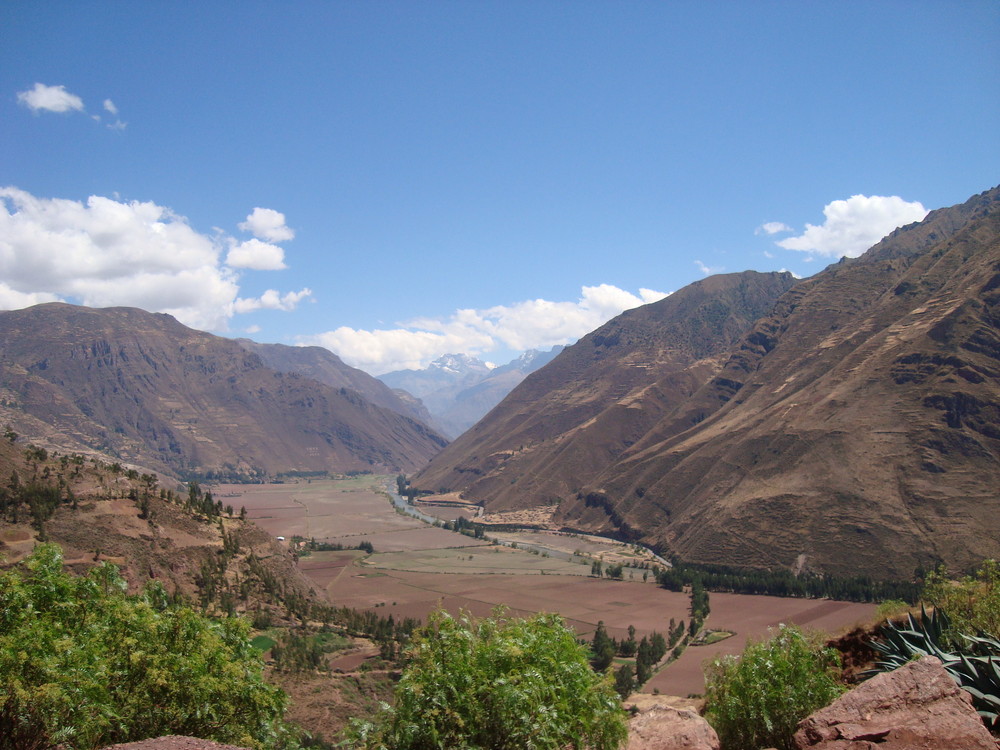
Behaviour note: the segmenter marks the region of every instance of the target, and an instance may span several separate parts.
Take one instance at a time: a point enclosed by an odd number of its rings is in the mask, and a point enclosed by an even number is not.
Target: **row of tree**
[[[707,591],[809,598],[828,598],[847,601],[870,602],[898,599],[912,604],[917,601],[921,587],[920,582],[892,581],[881,581],[868,576],[838,577],[806,573],[797,575],[788,570],[772,570],[742,569],[718,565],[704,565],[676,562],[672,567],[660,569],[656,572],[657,582],[665,588],[678,592],[698,581]]]

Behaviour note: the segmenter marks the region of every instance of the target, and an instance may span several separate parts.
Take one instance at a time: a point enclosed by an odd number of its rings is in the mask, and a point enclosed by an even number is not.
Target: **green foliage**
[[[591,663],[594,669],[599,672],[605,671],[611,664],[616,653],[616,647],[614,641],[608,634],[604,625],[603,621],[599,621],[591,644],[592,656]]]
[[[939,571],[928,574],[923,595],[924,601],[936,608],[947,612],[950,622],[949,630],[945,634],[945,641],[958,648],[963,645],[958,633],[975,633],[1000,638],[1000,565],[994,560],[986,560],[974,574],[957,581],[950,580],[944,571]]]
[[[409,660],[397,688],[395,708],[385,705],[374,723],[355,723],[349,741],[353,747],[399,750],[406,748],[534,749],[593,748],[608,750],[619,747],[627,736],[625,716],[609,675],[596,675],[587,664],[587,653],[557,615],[539,614],[527,619],[509,618],[497,610],[491,618],[476,621],[466,614],[456,619],[443,612],[432,613],[428,625],[417,632],[408,653]]]
[[[62,571],[62,553],[56,545],[41,544],[24,565],[0,576],[0,748],[91,748],[167,734],[191,735],[246,746],[264,747],[276,744],[286,731],[281,721],[286,699],[281,691],[264,683],[260,655],[248,642],[249,625],[241,619],[209,620],[186,606],[174,606],[162,585],[152,584],[138,597],[126,594],[126,585],[115,567],[106,563],[77,578]]]
[[[675,561],[672,567],[657,571],[657,583],[670,590],[681,591],[685,585],[691,585],[698,579],[707,591],[790,597],[828,598],[840,600],[870,602],[894,598],[916,603],[920,587],[914,582],[882,581],[866,576],[844,577],[823,576],[807,573],[797,575],[786,569],[772,571],[740,568],[718,565],[702,565]]]
[[[634,691],[636,685],[635,678],[635,671],[630,664],[624,664],[619,667],[615,674],[615,687],[616,691],[622,700],[627,699],[630,694]]]
[[[812,643],[796,627],[782,626],[771,639],[760,642],[750,642],[739,657],[725,656],[712,662],[706,669],[705,715],[719,735],[723,750],[755,750],[762,747],[773,747],[785,750],[793,748],[792,738],[798,722],[820,707],[827,705],[845,689],[835,679],[838,657],[835,651]]]

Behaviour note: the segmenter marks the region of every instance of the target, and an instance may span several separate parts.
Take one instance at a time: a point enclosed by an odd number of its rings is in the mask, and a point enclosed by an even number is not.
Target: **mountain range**
[[[1000,187],[955,206],[931,212],[924,221],[897,229],[858,259],[845,259],[804,281],[760,274],[758,308],[734,304],[755,275],[741,274],[704,280],[658,303],[625,313],[577,343],[525,381],[485,419],[439,454],[413,481],[421,489],[457,491],[489,510],[546,508],[552,524],[639,540],[686,561],[907,578],[916,570],[943,563],[958,571],[1000,553],[1000,226]]]
[[[424,369],[395,371],[378,376],[380,380],[392,388],[404,399],[408,393],[419,400],[429,413],[428,423],[440,429],[447,437],[454,438],[463,433],[484,416],[529,374],[551,361],[564,347],[557,346],[546,352],[531,349],[505,365],[495,366],[465,354],[447,354],[437,359]]]
[[[389,391],[373,395],[385,406],[365,398],[349,380],[338,388],[301,375],[280,372],[265,365],[261,357],[235,341],[187,328],[170,316],[129,308],[92,309],[58,302],[0,313],[0,421],[38,444],[69,450],[91,450],[175,476],[263,477],[290,471],[396,471],[418,469],[447,441],[420,421],[400,413],[401,405]],[[369,391],[387,391],[376,381],[361,373]]]

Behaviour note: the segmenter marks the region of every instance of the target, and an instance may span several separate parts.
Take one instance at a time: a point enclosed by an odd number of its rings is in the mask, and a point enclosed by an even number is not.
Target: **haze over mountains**
[[[457,491],[490,510],[545,508],[554,524],[643,540],[688,561],[909,577],[915,568],[943,562],[960,570],[1000,551],[1000,191],[993,189],[892,233],[859,259],[845,260],[798,284],[780,275],[738,274],[707,279],[655,304],[625,313],[569,348],[546,367],[530,376],[489,416],[439,454],[413,481],[420,489]]]
[[[519,383],[529,374],[551,361],[564,347],[558,345],[547,352],[530,350],[505,365],[495,366],[465,354],[452,354],[441,357],[422,370],[400,370],[381,375],[377,378],[394,389],[418,398],[429,412],[431,425],[440,426],[445,435],[453,439],[464,432],[492,409]]]
[[[93,450],[160,471],[182,475],[258,476],[290,471],[411,470],[422,465],[447,442],[421,422],[368,400],[347,385],[337,388],[297,374],[284,374],[265,366],[261,357],[233,341],[188,328],[166,314],[152,314],[133,308],[90,309],[56,302],[0,314],[0,419],[17,432],[41,443],[69,450]],[[375,397],[390,404],[393,394],[381,393]],[[367,389],[381,390],[376,380]]]

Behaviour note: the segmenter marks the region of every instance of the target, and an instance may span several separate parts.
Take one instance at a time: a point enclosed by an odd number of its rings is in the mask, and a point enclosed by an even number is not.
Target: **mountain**
[[[430,414],[419,401],[395,392],[378,379],[346,364],[333,352],[319,346],[307,346],[303,347],[260,343],[241,338],[236,340],[241,346],[259,355],[267,367],[282,373],[297,373],[334,388],[345,388],[355,391],[367,401],[429,425],[432,419]]]
[[[104,452],[124,460],[177,475],[256,475],[290,471],[411,470],[423,464],[447,442],[421,423],[370,402],[349,388],[334,388],[296,374],[282,374],[265,366],[260,357],[233,341],[187,328],[170,316],[129,308],[94,309],[56,303],[0,313],[0,420],[40,444],[75,450],[83,448]]]
[[[613,533],[652,544],[687,561],[908,579],[915,569],[943,563],[957,571],[1000,554],[1000,206],[1000,187],[953,207],[932,212],[921,222],[897,229],[860,258],[842,261],[793,287],[730,348],[723,367],[677,403],[664,410],[614,460],[566,491],[545,498],[555,505],[552,522],[575,528]],[[417,477],[428,486],[453,484],[489,508],[515,506],[519,502],[501,486],[503,456],[470,450],[462,438]],[[552,410],[551,400],[529,401],[517,389],[509,398],[522,413]],[[633,404],[640,412],[661,405],[643,393]],[[539,495],[525,492],[521,503],[538,503]],[[523,472],[508,476],[519,485],[526,482]],[[543,379],[558,360],[534,376]]]
[[[426,368],[419,370],[412,369],[395,371],[378,376],[380,380],[391,388],[403,390],[422,400],[440,390],[469,387],[489,374],[493,366],[469,355],[463,354],[446,354],[434,361]]]
[[[695,283],[655,303],[628,310],[557,355],[552,362],[528,376],[502,403],[442,452],[413,481],[422,488],[456,490],[494,510],[556,505],[572,496],[652,427],[660,416],[684,400],[722,368],[731,346],[796,282],[790,274],[746,272],[712,277]]]
[[[495,367],[465,354],[448,354],[431,363],[426,369],[397,371],[378,376],[380,380],[392,387],[420,399],[432,416],[432,424],[440,425],[445,434],[453,437],[463,433],[493,408],[519,383],[530,373],[543,366],[558,354],[562,347],[555,347],[549,352],[531,350],[505,365]]]

